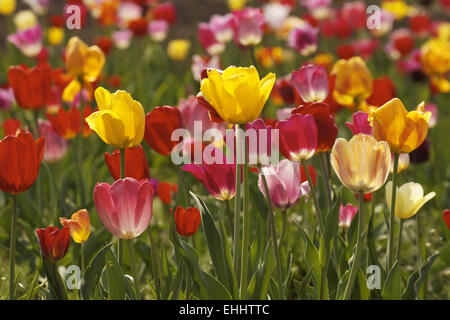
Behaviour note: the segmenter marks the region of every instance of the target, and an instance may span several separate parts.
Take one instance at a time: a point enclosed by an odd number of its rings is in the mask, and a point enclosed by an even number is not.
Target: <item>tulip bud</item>
[[[46,228],[36,229],[36,233],[38,237],[41,251],[43,257],[51,262],[56,262],[60,260],[66,255],[70,242],[70,229],[65,227],[61,229],[51,226]]]
[[[82,243],[87,241],[91,231],[89,215],[86,209],[82,209],[72,214],[71,219],[64,218],[60,218],[60,221],[63,227],[68,227],[70,230],[70,234],[73,240],[77,243]]]
[[[323,102],[327,98],[328,94],[328,76],[326,70],[322,67],[310,64],[302,67],[297,71],[293,71],[291,81],[300,96],[304,102]]]
[[[190,207],[185,209],[177,205],[174,216],[175,223],[177,232],[184,237],[188,237],[194,235],[197,231],[201,223],[201,215],[199,210],[194,207]]]

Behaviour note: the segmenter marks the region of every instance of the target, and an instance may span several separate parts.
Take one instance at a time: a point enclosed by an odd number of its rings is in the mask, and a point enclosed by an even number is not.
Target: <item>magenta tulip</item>
[[[241,45],[246,46],[255,45],[261,42],[263,34],[264,17],[261,8],[256,8],[248,7],[238,11],[233,12],[233,17],[232,24],[234,31],[235,38],[236,42]]]
[[[116,180],[111,186],[107,183],[97,183],[94,189],[94,201],[100,219],[109,232],[115,236],[122,239],[132,239],[137,237],[144,232],[149,225],[152,215],[152,208],[154,193],[149,180],[145,179],[138,181],[133,178],[128,177],[124,179]]]
[[[265,175],[269,191],[272,204],[277,208],[284,210],[296,205],[301,197],[307,197],[310,190],[308,181],[301,182],[300,166],[299,163],[294,162],[284,159],[275,166],[267,166],[262,168],[259,178],[258,185],[261,192],[266,196],[264,189],[263,180],[261,174]]]
[[[302,67],[297,71],[293,71],[292,74],[291,81],[297,92],[300,96],[304,102],[323,102],[327,98],[328,94],[328,77],[326,69],[320,66],[310,64]]]
[[[276,128],[279,129],[279,145],[281,154],[292,161],[298,161],[310,159],[315,154],[317,146],[317,127],[313,115],[308,114],[304,116],[299,114],[293,114],[286,120],[278,121]]]
[[[340,207],[339,216],[339,226],[346,227],[350,227],[351,222],[358,211],[358,206],[354,206],[350,204],[345,205],[344,207],[341,203]]]
[[[199,23],[198,28],[198,35],[199,41],[201,45],[206,51],[208,54],[213,56],[215,55],[219,55],[224,52],[225,48],[225,45],[217,40],[215,35],[208,23]]]
[[[353,121],[353,123],[347,122],[346,123],[347,127],[351,130],[354,135],[360,134],[361,133],[369,135],[372,135],[372,128],[368,119],[368,114],[364,112],[360,111],[357,112],[352,115]]]
[[[318,29],[313,27],[307,23],[304,24],[295,28],[289,33],[288,40],[288,45],[299,53],[303,56],[307,56],[316,51],[317,47],[317,41]]]

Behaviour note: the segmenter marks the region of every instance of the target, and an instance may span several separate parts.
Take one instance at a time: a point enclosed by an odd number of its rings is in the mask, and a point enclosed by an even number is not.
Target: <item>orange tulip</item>
[[[87,241],[91,231],[90,226],[90,221],[88,212],[85,208],[72,214],[71,219],[64,218],[60,218],[60,221],[63,227],[68,227],[70,230],[70,234],[73,240],[77,243],[82,243]]]

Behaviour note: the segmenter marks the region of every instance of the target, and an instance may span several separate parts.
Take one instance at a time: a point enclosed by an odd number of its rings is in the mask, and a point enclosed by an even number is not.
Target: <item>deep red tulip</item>
[[[149,167],[146,158],[144,150],[141,145],[131,148],[125,148],[125,177],[131,177],[139,181],[146,178],[148,179],[150,178]],[[116,150],[111,154],[105,151],[105,161],[112,176],[114,180],[120,179],[120,150]]]
[[[141,17],[141,18],[136,19],[129,22],[128,26],[135,36],[140,37],[147,35],[147,31],[148,21],[147,19]]]
[[[450,209],[445,209],[443,212],[443,217],[444,221],[447,226],[447,227],[450,231]]]
[[[172,184],[168,182],[159,182],[157,186],[157,194],[158,196],[164,204],[169,205],[172,203],[173,197],[178,191],[178,187],[176,184]]]
[[[15,135],[20,128],[21,130],[21,124],[20,120],[12,118],[9,118],[4,120],[3,124],[4,136],[11,135]]]
[[[363,200],[364,202],[368,202],[372,201],[372,199],[373,193],[367,193],[363,195]],[[359,200],[359,193],[354,193],[356,199]]]
[[[348,44],[349,45],[340,45],[336,47],[337,55],[342,59],[349,59],[355,55],[355,49],[352,45]],[[331,90],[330,92],[332,92]]]
[[[409,24],[412,31],[417,34],[421,35],[425,35],[429,32],[431,24],[431,20],[429,16],[425,14],[418,14],[409,18]]]
[[[79,110],[73,105],[68,111],[61,107],[56,115],[48,114],[50,113],[45,113],[46,117],[51,123],[53,127],[58,135],[65,139],[71,139],[75,137],[80,132],[81,124],[81,114]]]
[[[316,170],[315,169],[313,165],[308,165],[308,170],[311,177],[312,182],[313,186],[316,186],[317,178]],[[301,183],[308,181],[307,177],[306,172],[303,166],[300,166],[300,179]]]
[[[373,80],[373,85],[372,94],[367,100],[367,104],[379,107],[397,96],[395,85],[393,81],[387,76],[383,76]]]
[[[8,79],[10,84],[13,89],[16,101],[19,106],[24,109],[39,109],[44,107],[49,102],[51,95],[50,96],[51,80],[51,67],[46,63],[42,63],[31,69],[23,65],[17,66],[11,66],[8,70]]]
[[[180,142],[178,141],[172,141],[171,136],[173,131],[183,127],[181,116],[181,114],[178,108],[167,106],[155,107],[151,112],[146,115],[145,124],[145,130],[144,139],[151,148],[162,155],[165,156],[169,155],[174,147]]]
[[[335,122],[334,117],[331,113],[331,110],[328,104],[324,103],[311,103],[300,106],[293,110],[291,114],[298,114],[305,115],[309,114],[313,115],[317,128],[317,152],[323,152],[327,151],[331,149],[335,141],[338,132],[338,128]]]
[[[176,12],[175,8],[173,4],[169,2],[165,2],[158,5],[157,5],[153,11],[153,16],[154,20],[165,20],[168,24],[172,24],[175,22],[176,18]]]
[[[67,226],[61,229],[51,226],[44,229],[45,228],[36,229],[36,233],[38,237],[42,255],[46,259],[52,262],[56,262],[62,259],[66,255],[70,242],[70,230]]]
[[[41,137],[35,141],[30,132],[21,132],[16,135],[18,136],[8,135],[0,141],[0,190],[13,194],[18,194],[28,190],[38,176],[40,166],[44,153],[45,139]]]
[[[111,50],[113,46],[113,42],[112,39],[106,36],[100,36],[96,41],[96,45],[102,50],[105,55],[108,55]]]
[[[193,207],[189,207],[185,209],[179,206],[177,206],[175,211],[174,218],[177,232],[184,237],[188,237],[194,235],[197,231],[201,223],[201,216],[200,212],[197,208]]]

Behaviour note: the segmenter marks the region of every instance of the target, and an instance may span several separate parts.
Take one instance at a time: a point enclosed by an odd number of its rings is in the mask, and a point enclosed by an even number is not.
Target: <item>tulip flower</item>
[[[261,42],[263,34],[263,30],[264,18],[262,10],[259,8],[254,8],[248,7],[241,10],[233,12],[233,16],[232,25],[234,32],[235,37],[235,41],[241,45],[246,46],[256,45]]]
[[[270,199],[274,207],[285,210],[294,206],[298,203],[301,197],[306,197],[307,199],[310,189],[308,181],[301,182],[300,171],[300,166],[298,163],[285,159],[279,162],[276,166],[267,166],[262,168],[261,171],[258,182],[258,187],[266,198],[262,177],[261,175],[264,175],[266,179],[270,195]]]
[[[167,54],[169,58],[175,61],[184,61],[187,56],[190,49],[191,45],[190,41],[185,39],[176,39],[169,41],[167,48]]]
[[[67,152],[68,145],[67,141],[57,134],[52,125],[49,121],[39,119],[39,131],[41,136],[45,138],[46,143],[45,145],[45,149],[43,158],[45,162],[52,163],[57,162],[63,158]]]
[[[276,126],[279,131],[279,142],[281,154],[290,160],[295,161],[307,160],[313,157],[316,152],[317,146],[317,126],[314,119],[314,116],[309,114],[305,116],[298,114],[293,114],[286,120],[279,121]]]
[[[446,225],[449,230],[450,230],[450,211],[449,209],[445,209],[443,212],[443,218]]]
[[[254,121],[246,125],[245,130],[249,140],[248,147],[248,160],[250,165],[261,164],[268,164],[273,153],[278,152],[278,140],[273,131],[273,129],[271,126],[267,126],[262,119],[257,119]],[[253,136],[253,140],[251,140]]]
[[[265,21],[270,28],[275,31],[283,27],[285,20],[290,14],[291,9],[290,5],[274,2],[263,6],[264,17]]]
[[[204,157],[202,165],[191,164],[187,164],[182,167],[182,170],[192,173],[204,186],[213,197],[222,201],[228,200],[233,198],[235,194],[236,181],[236,163],[229,164],[224,154],[218,149],[214,149],[213,153],[215,158],[221,161],[205,161]]]
[[[9,16],[10,15],[15,11],[16,5],[16,0],[0,0],[0,14],[5,16]]]
[[[77,37],[72,37],[69,41],[66,47],[65,60],[66,68],[69,73],[77,77],[82,77],[85,82],[94,82],[100,74],[103,68],[105,62],[105,58],[104,54],[98,46],[92,46],[88,47],[82,40]]]
[[[309,64],[302,67],[297,71],[293,71],[291,81],[297,92],[300,96],[304,102],[323,102],[327,98],[328,94],[328,76],[326,70],[322,67]]]
[[[70,242],[70,229],[65,227],[61,229],[51,226],[44,229],[45,228],[36,229],[36,233],[38,237],[41,251],[43,257],[51,262],[56,262],[62,259],[66,255]]]
[[[34,26],[23,30],[20,30],[13,34],[8,35],[7,40],[10,42],[26,56],[32,58],[37,56],[41,51],[43,47],[42,40],[43,42],[42,35],[42,27],[38,24]]]
[[[14,93],[12,88],[8,86],[4,88],[0,87],[0,110],[6,110],[10,109],[12,104],[14,101]]]
[[[131,148],[125,149],[125,177],[131,177],[139,181],[143,179],[149,179],[150,177],[149,169],[144,150],[139,144],[138,146]],[[120,150],[116,150],[110,154],[105,151],[105,161],[108,167],[110,173],[114,180],[120,179]]]
[[[169,205],[173,204],[172,203],[173,197],[178,191],[178,187],[176,184],[172,184],[168,182],[159,182],[156,188],[157,192],[156,192],[158,196],[164,204]]]
[[[402,219],[407,219],[415,215],[418,211],[424,204],[436,196],[436,192],[431,192],[424,196],[424,192],[422,186],[418,183],[412,182],[408,182],[397,188],[395,206],[395,216]],[[389,210],[391,209],[392,186],[392,182],[390,180],[386,186],[386,200]]]
[[[431,116],[428,125],[429,128],[432,128],[436,126],[438,117],[438,109],[436,105],[432,103],[429,103],[425,105],[425,109],[426,111],[431,113]]]
[[[347,228],[350,227],[352,221],[354,217],[358,211],[358,206],[354,206],[350,204],[347,204],[346,206],[340,205],[339,216],[339,226]]]
[[[378,107],[389,101],[397,96],[397,94],[394,82],[387,76],[382,76],[384,77],[377,78],[373,80],[373,86],[372,95],[366,100],[369,105],[377,106]]]
[[[14,24],[18,30],[24,30],[35,26],[38,22],[38,20],[35,14],[32,10],[19,10],[14,16],[13,20]]]
[[[398,99],[394,98],[373,112],[373,137],[379,141],[386,141],[389,145],[392,153],[409,153],[419,147],[426,138],[428,131],[428,122],[431,116],[431,112],[425,112],[424,107],[424,103],[420,104],[415,111],[408,112],[405,108],[402,102]]]
[[[447,78],[447,75],[450,70],[450,43],[444,39],[436,38],[432,38],[425,43],[421,48],[421,53],[420,58],[423,72],[430,77],[431,81],[440,92],[450,92],[450,82]]]
[[[201,80],[201,74],[204,69],[219,69],[221,64],[220,63],[220,58],[217,56],[210,57],[208,56],[193,55],[192,60],[191,70],[194,78],[197,82]]]
[[[22,127],[20,120],[12,118],[8,118],[3,121],[3,126],[4,136],[11,135],[15,136],[18,131],[20,132],[21,130],[21,125]]]
[[[304,24],[293,29],[289,34],[288,39],[288,46],[294,49],[303,56],[307,56],[316,51],[317,47],[317,41],[318,29],[313,27],[309,23],[304,23]]]
[[[131,31],[127,30],[119,30],[112,33],[112,39],[116,47],[121,50],[127,49],[129,46],[133,35]]]
[[[226,43],[232,40],[234,33],[232,25],[233,16],[232,14],[220,15],[215,14],[211,18],[209,22],[209,26],[214,33],[217,40],[222,43]]]
[[[120,2],[120,4],[117,9],[116,20],[118,26],[122,29],[126,28],[128,27],[130,22],[137,19],[141,18],[142,14],[142,10],[141,6],[137,4],[132,2],[127,1],[125,2]]]
[[[87,209],[82,209],[72,214],[71,219],[64,218],[60,218],[60,222],[64,227],[68,227],[70,231],[70,235],[75,242],[80,244],[85,242],[88,240],[91,230],[89,215]]]
[[[188,237],[194,235],[197,231],[201,223],[201,216],[200,212],[197,208],[193,207],[189,207],[185,209],[177,205],[174,215],[174,219],[177,232],[184,237]]]
[[[44,154],[45,138],[39,138],[35,141],[30,132],[19,132],[17,136],[9,135],[0,141],[0,190],[13,194],[19,194],[29,189],[36,179],[38,175],[40,164]]]
[[[129,22],[128,27],[132,32],[134,36],[138,37],[138,38],[146,36],[148,31],[148,20],[144,17],[139,17],[135,19],[134,19]]]
[[[300,114],[305,116],[309,114],[313,115],[317,128],[317,141],[316,152],[325,152],[331,149],[335,141],[338,132],[338,128],[335,122],[334,117],[331,113],[331,110],[328,104],[324,103],[312,103],[303,105],[293,110],[291,114]],[[286,137],[287,141],[290,138]]]
[[[133,147],[139,145],[144,137],[145,123],[145,114],[141,103],[133,99],[129,93],[123,90],[119,90],[112,94],[104,88],[100,87],[95,90],[95,97],[99,110],[86,118],[86,121],[91,129],[95,131],[104,142],[114,147],[120,149]]]
[[[54,129],[59,136],[67,140],[72,139],[80,132],[81,126],[81,114],[79,110],[73,105],[68,111],[61,107],[59,109],[57,114],[53,115],[49,113],[45,113],[46,117],[51,123]]]
[[[50,45],[57,46],[59,45],[63,42],[65,34],[64,33],[64,29],[60,27],[50,27],[48,30],[47,38]]]
[[[41,16],[45,15],[48,11],[48,9],[50,5],[50,0],[23,0],[23,2],[30,6],[33,11],[37,14]]]
[[[399,160],[398,164],[397,173],[399,173],[408,168],[410,162],[410,158],[409,154],[405,153],[401,153],[403,154],[399,154]],[[393,161],[394,155],[392,154],[391,160],[391,164],[390,173],[393,173],[394,168],[394,159]]]
[[[350,130],[352,131],[353,135],[356,135],[361,133],[363,134],[372,135],[372,128],[370,124],[370,121],[368,120],[369,116],[370,115],[365,112],[359,111],[352,115],[353,123],[349,122],[345,123]]]
[[[23,65],[17,66],[13,66],[8,69],[8,79],[10,84],[13,89],[16,102],[22,108],[36,110],[44,107],[50,99],[50,95],[51,79],[50,74],[51,70],[49,64],[43,63],[45,64],[40,64],[35,67],[30,69]]]
[[[121,239],[134,239],[144,232],[149,225],[152,215],[153,189],[147,179],[139,181],[129,177],[123,179],[117,180],[111,185],[104,183],[97,183],[94,189],[94,202],[100,219],[109,232]]]
[[[198,36],[200,43],[209,55],[220,55],[225,49],[225,45],[217,40],[214,33],[211,29],[208,23],[199,23],[198,28]]]
[[[336,62],[331,73],[336,75],[335,86],[333,96],[339,104],[353,108],[358,106],[367,98],[372,94],[372,76],[364,61],[359,57],[353,57],[347,60],[342,59]]]
[[[148,28],[147,30],[152,40],[156,42],[161,42],[165,40],[167,36],[169,25],[165,20],[154,20],[149,23]]]
[[[338,138],[333,147],[331,155],[331,164],[336,174],[344,186],[354,192],[362,191],[365,193],[371,193],[381,188],[387,179],[391,162],[391,156],[388,144],[383,141],[377,142],[373,137],[363,134],[357,134],[348,141],[343,138]]]
[[[148,145],[157,152],[164,156],[169,155],[174,147],[180,142],[178,141],[172,141],[172,132],[175,130],[183,127],[180,110],[176,108],[168,106],[164,106],[160,107],[156,107],[149,113],[145,117],[145,133],[144,138]]]
[[[171,25],[176,22],[176,17],[177,17],[175,8],[173,4],[169,2],[159,3],[153,10],[152,12],[154,20],[164,20],[170,25]]]
[[[300,2],[302,6],[306,7],[310,12],[315,19],[319,20],[323,20],[330,16],[332,12],[331,5],[332,0],[301,0]]]
[[[222,72],[218,70],[208,70],[207,75],[201,82],[201,91],[206,101],[210,103],[223,120],[233,124],[243,124],[255,120],[260,114],[265,103],[269,96],[275,81],[275,76],[272,72],[260,80],[258,72],[255,67],[236,67],[230,66]]]

